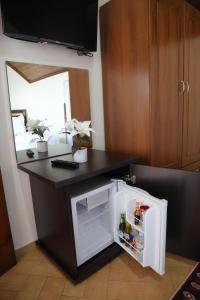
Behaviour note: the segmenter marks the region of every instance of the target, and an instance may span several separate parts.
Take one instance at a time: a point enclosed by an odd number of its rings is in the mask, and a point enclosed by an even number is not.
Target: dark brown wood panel
[[[6,272],[16,264],[15,252],[14,251],[12,240],[10,240],[5,244],[1,246],[0,247],[0,276],[4,274]]]
[[[4,193],[3,189],[3,185],[1,177],[1,172],[0,174],[0,247],[5,244],[10,240],[11,236],[10,228],[9,223],[9,222],[6,205]]]
[[[35,64],[25,63],[19,62],[7,61],[7,65],[17,72],[17,73],[27,81],[30,83],[32,83],[55,75],[60,73],[67,72],[67,68],[61,67],[57,67],[45,65]]]
[[[0,275],[1,275],[12,267],[16,262],[15,254],[12,239],[9,222],[6,204],[5,199],[1,174],[1,170],[0,172]]]
[[[189,4],[185,3],[185,55],[184,60],[185,68],[184,72],[185,80],[189,85],[189,88],[186,93],[184,99],[184,118],[183,129],[184,127],[183,136],[183,156],[182,160],[183,166],[196,161],[200,159],[200,140],[199,136],[200,130],[200,86],[199,82],[200,62],[200,11],[196,9]]]
[[[90,109],[90,101],[89,80],[89,74],[88,70],[81,70],[71,69],[69,73],[69,82],[70,92],[71,112],[72,118],[75,118],[81,121],[91,120]]]
[[[60,189],[56,189],[52,186],[45,182],[32,176],[31,175],[30,179],[32,194],[36,223],[39,244],[44,248],[54,257],[57,262],[60,262],[64,268],[68,270],[69,274],[73,277],[77,274],[77,267],[75,247],[73,228],[71,208],[71,203],[70,198],[67,187]]]
[[[88,70],[78,70],[74,69],[69,72],[69,85],[70,93],[71,113],[71,117],[76,119],[80,121],[90,121],[91,119],[90,106],[90,101],[89,80],[89,74]],[[82,142],[82,146],[84,147],[88,147],[88,148],[92,147],[92,141],[90,142]],[[74,138],[74,142],[76,145],[77,141],[76,138]]]
[[[179,167],[181,159],[180,155],[181,151],[182,121],[183,93],[179,88],[180,81],[183,80],[183,45],[182,41],[183,25],[183,0],[151,0],[151,41],[152,39],[151,51],[152,55],[151,60],[151,110],[152,114],[151,118],[152,122],[152,127],[151,164],[156,166]]]
[[[106,149],[113,152],[119,152],[131,154],[140,154],[141,158],[147,161],[149,157],[149,145],[150,141],[149,122],[149,53],[148,20],[148,1],[144,0],[137,1],[129,0],[116,0],[108,3],[102,7],[100,13],[102,57],[103,75],[105,123]]]

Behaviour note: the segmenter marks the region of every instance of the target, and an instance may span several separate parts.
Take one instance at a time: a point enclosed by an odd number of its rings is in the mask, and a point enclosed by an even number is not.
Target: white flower
[[[89,136],[90,138],[90,133],[95,131],[91,128],[90,129],[91,121],[78,122],[77,120],[76,129],[78,133],[81,137],[85,135]]]
[[[66,121],[65,128],[66,130],[72,137],[78,134],[77,129],[76,131],[75,123],[77,122],[74,122],[78,120],[74,119],[72,120],[71,120],[67,122]]]
[[[72,137],[76,135],[80,135],[80,137],[86,136],[90,137],[90,133],[95,131],[89,126],[91,125],[91,121],[89,121],[79,122],[79,121],[75,119],[71,119],[73,120],[66,122],[65,127],[66,130]]]
[[[44,123],[44,121],[37,119],[38,120],[33,120],[29,119],[27,123],[27,127],[28,131],[33,132],[31,133],[37,135],[41,138],[39,139],[44,138],[44,134],[47,129],[49,132],[49,126],[46,126]]]
[[[29,119],[27,123],[27,127],[30,131],[31,130],[34,128],[38,127],[39,125],[42,121],[38,119],[37,120]]]

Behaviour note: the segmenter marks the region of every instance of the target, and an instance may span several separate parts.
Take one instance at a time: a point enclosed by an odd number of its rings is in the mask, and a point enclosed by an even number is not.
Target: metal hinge
[[[113,178],[112,177],[111,182],[116,182],[116,187],[118,193],[119,190],[119,183],[123,183],[126,184],[126,182],[121,179],[117,179]]]

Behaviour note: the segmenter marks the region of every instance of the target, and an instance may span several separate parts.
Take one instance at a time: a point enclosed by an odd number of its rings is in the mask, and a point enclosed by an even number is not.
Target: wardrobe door
[[[103,76],[104,98],[105,138],[106,136],[106,149],[113,152],[117,152],[134,154],[138,154],[143,160],[149,160],[150,127],[149,129],[149,52],[148,21],[149,9],[147,0],[141,0],[137,1],[129,0],[112,0],[104,5],[101,9],[100,19],[101,29],[101,40],[102,56]]]
[[[151,95],[152,129],[151,164],[155,166],[163,166],[173,168],[179,167],[181,160],[181,139],[183,96],[183,45],[182,41],[183,27],[183,1],[179,0],[152,0],[150,9],[151,15]]]
[[[184,166],[193,162],[200,160],[200,84],[199,80],[200,76],[200,11],[196,9],[189,4],[185,3],[185,41],[184,64],[185,62],[184,75],[187,88],[184,99],[184,111],[183,134],[183,153],[182,162],[183,166]]]

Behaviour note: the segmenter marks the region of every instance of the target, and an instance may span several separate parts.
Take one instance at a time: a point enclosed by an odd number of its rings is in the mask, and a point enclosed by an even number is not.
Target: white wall
[[[100,50],[99,39],[98,42],[98,52],[94,54],[94,58],[82,57],[78,57],[75,51],[72,51],[60,46],[54,45],[49,45],[45,46],[28,42],[19,41],[6,37],[0,33],[0,163],[3,175],[4,186],[14,244],[17,249],[37,239],[32,203],[29,180],[28,175],[17,170],[11,123],[6,72],[5,61],[10,60],[59,66],[84,68],[89,69],[90,83],[91,111],[93,126],[96,132],[94,139],[94,148],[99,149],[104,149],[104,135],[102,83]]]
[[[69,87],[69,81],[68,72],[63,73],[55,75],[33,83],[29,83],[15,71],[7,65],[7,70],[11,108],[12,110],[23,109],[27,109],[28,118],[36,120],[39,119],[43,121],[46,120],[45,124],[50,125],[49,129],[51,134],[59,134],[61,130],[64,126],[64,103],[70,102]]]

